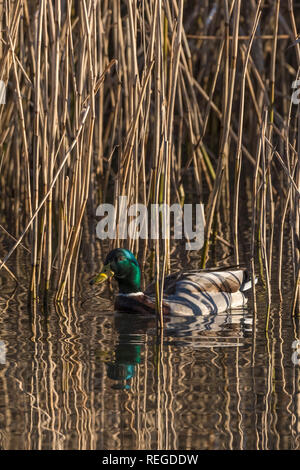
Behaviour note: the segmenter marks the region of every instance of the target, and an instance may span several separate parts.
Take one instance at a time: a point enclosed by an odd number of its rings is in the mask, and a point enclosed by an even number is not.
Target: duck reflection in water
[[[210,347],[216,348],[231,347],[239,347],[243,345],[241,339],[245,340],[251,336],[252,332],[252,317],[246,309],[240,309],[221,314],[196,317],[176,317],[176,316],[165,318],[164,333],[164,343],[179,347],[182,345],[198,349]],[[156,318],[151,315],[141,315],[129,313],[115,313],[115,329],[118,334],[118,343],[115,349],[114,357],[113,361],[106,362],[107,370],[107,376],[114,381],[112,388],[117,389],[129,390],[131,387],[131,382],[136,374],[138,366],[141,362],[142,351],[147,339],[147,333],[150,337],[154,337],[156,332]]]
[[[115,329],[118,334],[118,343],[115,350],[114,361],[106,363],[107,367],[107,376],[115,382],[111,387],[115,389],[122,389],[126,390],[130,389],[130,381],[135,376],[138,364],[140,364],[142,347],[145,345],[147,333],[156,328],[156,319],[151,315],[143,315],[127,313],[121,313],[115,312]]]

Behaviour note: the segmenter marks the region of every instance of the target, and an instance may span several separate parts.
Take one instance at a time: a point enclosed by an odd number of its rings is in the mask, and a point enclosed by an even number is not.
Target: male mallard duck
[[[226,269],[222,270],[200,270],[199,272],[175,273],[165,277],[164,289],[163,310],[164,314],[187,315],[218,313],[228,309],[241,307],[246,304],[247,300],[243,292],[251,288],[251,280],[246,269]],[[119,292],[116,297],[115,306],[117,311],[140,313],[155,313],[154,283],[150,285],[145,292],[141,292],[141,273],[139,265],[134,255],[129,250],[118,248],[111,251],[106,258],[103,270],[92,280],[90,284],[99,284],[110,278],[114,277],[118,282]]]

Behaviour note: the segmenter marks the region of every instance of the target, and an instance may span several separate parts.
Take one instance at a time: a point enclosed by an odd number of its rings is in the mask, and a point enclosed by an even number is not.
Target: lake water
[[[283,306],[279,305],[275,282],[268,334],[265,332],[266,310],[266,295],[263,285],[259,281],[257,315],[254,319],[250,298],[247,309],[196,319],[174,317],[165,323],[164,337],[157,337],[155,318],[126,314],[115,314],[111,297],[107,287],[97,295],[88,282],[99,263],[87,266],[82,260],[78,286],[78,300],[73,305],[55,306],[52,301],[47,308],[40,305],[29,308],[27,304],[27,281],[14,291],[14,283],[3,273],[1,278],[0,347],[0,449],[7,449],[280,449],[299,449],[300,414],[299,371],[293,342],[298,339],[299,321],[290,317],[289,264],[285,268]],[[17,258],[10,265],[17,275],[25,276],[27,267]]]

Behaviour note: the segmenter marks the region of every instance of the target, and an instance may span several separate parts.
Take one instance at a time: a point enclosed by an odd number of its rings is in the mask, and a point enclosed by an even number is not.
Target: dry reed
[[[0,155],[1,209],[5,217],[7,235],[17,240],[7,254],[1,254],[1,264],[13,278],[13,268],[5,266],[14,250],[25,245],[31,252],[31,297],[35,298],[55,288],[57,300],[74,297],[76,290],[76,278],[81,255],[80,244],[86,243],[83,229],[95,215],[99,202],[113,202],[120,212],[119,196],[128,196],[128,203],[182,203],[187,200],[206,203],[205,244],[199,256],[199,266],[206,267],[212,243],[229,251],[233,245],[235,262],[241,263],[239,224],[244,223],[251,235],[249,263],[254,274],[256,260],[261,256],[269,303],[271,299],[271,280],[276,274],[274,261],[279,247],[278,287],[282,298],[282,253],[290,251],[292,259],[292,314],[299,314],[299,274],[300,108],[291,102],[292,82],[299,76],[300,56],[299,44],[288,47],[297,37],[297,13],[292,0],[287,5],[279,1],[209,1],[202,5],[195,1],[159,0],[144,1],[126,0],[38,1],[14,0],[0,2],[0,78],[7,86],[7,103],[0,106]],[[144,251],[144,260],[150,250],[154,265],[158,310],[161,305],[164,275],[170,271],[172,239],[149,241],[122,240],[117,231],[117,239],[109,243],[110,247],[125,245],[136,253]],[[252,222],[243,218],[244,183],[249,177],[253,188],[252,200]],[[276,226],[279,232],[279,242],[274,235]]]

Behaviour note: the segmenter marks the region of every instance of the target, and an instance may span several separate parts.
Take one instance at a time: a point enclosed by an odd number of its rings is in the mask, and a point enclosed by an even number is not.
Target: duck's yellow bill
[[[114,276],[114,272],[111,269],[109,264],[105,266],[104,266],[102,270],[95,278],[91,280],[90,284],[100,284],[107,280],[108,279],[113,277]]]

